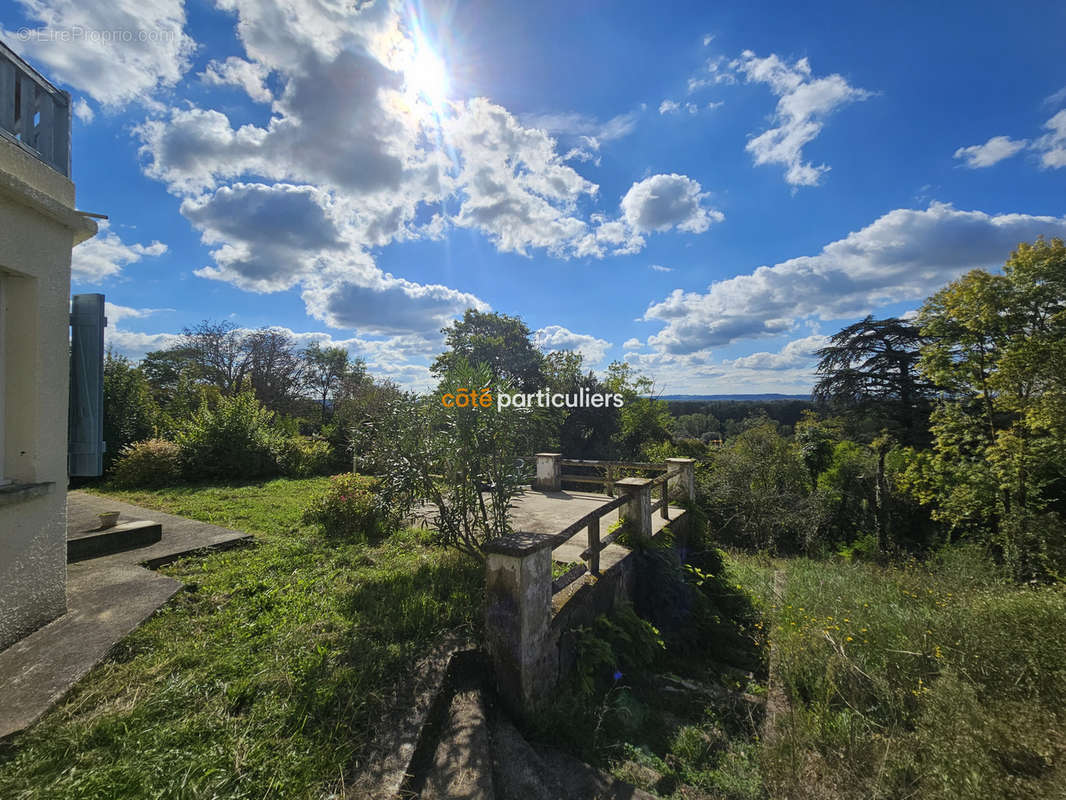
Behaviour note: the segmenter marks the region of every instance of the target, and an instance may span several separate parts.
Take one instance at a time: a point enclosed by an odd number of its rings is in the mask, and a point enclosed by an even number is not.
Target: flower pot
[[[107,512],[101,513],[98,516],[100,523],[99,529],[105,529],[114,527],[117,523],[120,512],[116,511],[111,511]]]

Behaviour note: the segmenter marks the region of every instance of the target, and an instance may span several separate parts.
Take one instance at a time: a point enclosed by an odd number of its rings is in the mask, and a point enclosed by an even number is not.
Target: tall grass
[[[901,568],[884,568],[858,563],[789,561],[785,597],[768,607],[775,666],[792,702],[772,741],[763,744],[763,771],[770,795],[775,798],[826,797],[1019,798],[1062,797],[1066,779],[1066,597],[1060,587],[1017,587],[1006,583],[979,553],[965,548],[949,552],[927,566],[912,562]]]
[[[0,797],[12,800],[75,798],[307,798],[329,796],[361,770],[370,738],[387,720],[390,691],[407,679],[410,666],[442,632],[475,628],[481,603],[481,571],[473,562],[428,545],[419,531],[403,531],[374,546],[327,536],[298,521],[309,493],[327,482],[323,479],[124,493],[121,498],[256,533],[258,546],[175,563],[164,571],[184,581],[186,588],[117,648],[112,657],[93,670],[55,710],[0,751]]]

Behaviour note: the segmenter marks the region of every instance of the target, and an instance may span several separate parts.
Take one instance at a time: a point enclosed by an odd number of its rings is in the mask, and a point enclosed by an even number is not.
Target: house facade
[[[75,210],[75,188],[70,179],[70,99],[0,42],[0,650],[66,611],[66,510],[70,325],[70,271],[72,247],[96,234],[94,220]]]

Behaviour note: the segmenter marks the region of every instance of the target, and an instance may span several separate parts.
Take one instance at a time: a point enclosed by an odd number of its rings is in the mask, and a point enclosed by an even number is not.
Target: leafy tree
[[[917,319],[929,341],[922,351],[920,369],[941,391],[941,400],[932,414],[933,450],[915,455],[904,479],[909,490],[957,533],[983,533],[1020,574],[1043,574],[1063,568],[1066,532],[1060,515],[1066,510],[1066,427],[1061,416],[1066,393],[1066,247],[1060,239],[1042,241],[1020,245],[1008,260],[1001,275],[975,269],[928,299]]]
[[[608,459],[612,452],[612,441],[619,428],[619,410],[613,406],[596,408],[590,406],[547,410],[552,425],[549,434],[556,441],[552,446],[570,458],[593,459]],[[554,393],[578,395],[583,390],[587,393],[607,393],[607,387],[590,371],[585,374],[582,370],[583,359],[580,353],[568,351],[555,351],[545,357],[544,368],[547,388]]]
[[[797,448],[779,434],[776,423],[764,418],[751,424],[721,447],[712,451],[710,469],[700,472],[700,497],[715,530],[724,538],[761,549],[773,549],[780,546],[790,550],[805,546],[813,532],[810,515],[808,471]]]
[[[691,414],[681,415],[675,418],[673,432],[678,436],[685,438],[699,439],[705,441],[710,438],[712,434],[716,435],[720,429],[720,424],[713,414],[696,412]]]
[[[243,346],[248,354],[247,372],[251,387],[257,398],[268,408],[278,412],[287,413],[294,410],[294,403],[299,393],[304,372],[304,365],[294,339],[288,332],[277,328],[263,328],[244,335]]]
[[[150,387],[154,399],[160,407],[167,406],[178,391],[182,375],[188,380],[203,380],[198,370],[194,350],[182,347],[173,347],[166,349],[147,353],[140,363],[140,367]]]
[[[116,354],[109,348],[106,353],[104,365],[103,400],[103,435],[106,446],[104,457],[104,469],[109,470],[125,446],[151,437],[154,433],[158,412],[147,381],[142,370],[132,364],[126,357]]]
[[[179,349],[188,353],[197,373],[198,377],[218,387],[223,395],[233,396],[241,392],[250,364],[250,354],[244,334],[230,321],[213,322],[205,320],[195,326],[183,328]]]
[[[651,396],[654,391],[654,383],[650,378],[636,373],[631,364],[616,360],[609,365],[604,383],[608,392],[620,394],[623,398],[623,404],[619,414],[619,429],[614,438],[616,450],[619,457],[625,459],[637,459],[645,456],[645,447],[671,440],[671,430],[674,424],[666,402]]]
[[[335,398],[338,391],[346,379],[350,378],[353,372],[361,376],[365,371],[362,361],[352,362],[346,349],[339,347],[322,347],[317,341],[303,351],[305,387],[314,394],[320,405],[322,422],[325,423],[329,417],[330,401]]]
[[[531,331],[520,318],[496,313],[488,313],[467,309],[463,318],[442,330],[445,335],[447,350],[438,356],[431,368],[433,373],[441,378],[461,362],[469,364],[487,364],[494,382],[504,381],[513,385],[516,391],[535,392],[544,388],[544,356],[533,343]]]
[[[932,385],[916,370],[921,346],[925,340],[916,325],[898,318],[878,320],[868,315],[864,320],[848,326],[831,337],[830,344],[818,351],[820,359],[816,372],[821,376],[813,392],[815,398],[832,408],[848,412],[853,422],[867,427],[871,438],[886,428],[906,443],[916,444],[926,440],[926,426],[933,390]]]

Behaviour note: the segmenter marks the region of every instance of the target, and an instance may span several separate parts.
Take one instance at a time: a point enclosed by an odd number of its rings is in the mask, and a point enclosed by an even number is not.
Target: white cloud
[[[1027,140],[1013,140],[1006,136],[991,137],[985,144],[958,148],[954,154],[954,158],[964,160],[966,166],[972,169],[989,167],[1005,159],[1012,157],[1027,146]]]
[[[682,111],[686,112],[690,115],[694,115],[698,113],[700,108],[697,104],[690,102],[679,103],[665,98],[659,106],[659,111],[660,115],[669,114],[678,114]],[[706,106],[707,110],[712,110],[723,104],[720,102],[711,102]]]
[[[105,304],[105,317],[107,318],[109,326],[116,325],[123,319],[136,318],[145,318],[161,310],[152,308],[140,309],[115,304],[108,301]]]
[[[201,77],[207,84],[238,84],[255,99],[268,101],[267,76],[275,90],[268,122],[236,126],[224,111],[192,105],[175,108],[136,127],[144,171],[183,199],[181,211],[211,248],[212,263],[195,270],[199,277],[224,281],[249,291],[268,292],[299,288],[309,314],[332,325],[382,335],[431,332],[468,307],[489,308],[482,300],[458,288],[413,282],[383,272],[375,263],[373,249],[410,238],[440,238],[451,226],[477,230],[501,251],[528,255],[537,249],[558,258],[594,258],[640,251],[646,230],[702,231],[722,214],[703,206],[700,185],[683,176],[656,176],[664,191],[639,197],[641,184],[633,185],[617,218],[588,209],[598,200],[598,187],[566,161],[596,160],[601,144],[630,134],[643,108],[602,121],[576,113],[519,118],[485,98],[448,102],[431,114],[406,92],[403,65],[412,45],[399,4],[380,3],[355,10],[309,0],[220,0],[221,9],[235,12],[244,56],[209,62]],[[555,136],[570,140],[574,147],[564,155]]]
[[[747,82],[765,83],[779,99],[775,113],[776,126],[751,139],[745,148],[753,155],[756,165],[776,163],[786,166],[785,181],[794,186],[815,186],[829,169],[827,165],[815,165],[803,160],[803,148],[821,133],[825,118],[836,108],[851,102],[864,100],[874,94],[866,90],[853,87],[839,74],[814,78],[808,59],[802,58],[790,65],[775,54],[760,59],[749,49],[730,64],[731,68],[744,76]]]
[[[1054,107],[1056,107],[1066,101],[1066,85],[1044,99],[1044,105]]]
[[[704,206],[703,202],[708,196],[697,181],[682,175],[674,174],[658,174],[633,184],[621,201],[623,216],[628,225],[638,233],[675,229],[693,233],[702,233],[713,223],[724,220],[724,215],[719,211]]]
[[[1012,140],[1006,136],[997,136],[990,139],[985,144],[959,148],[955,153],[955,158],[965,158],[967,167],[974,168],[988,167],[1014,155],[1026,148],[1038,154],[1041,167],[1055,169],[1066,166],[1066,109],[1062,109],[1046,121],[1043,126],[1048,132],[1032,140]],[[1066,92],[1066,88],[1045,100],[1048,105],[1051,101],[1062,102],[1058,95]]]
[[[274,97],[265,82],[269,72],[262,65],[237,57],[230,57],[222,62],[212,60],[201,75],[205,84],[216,86],[234,86],[242,89],[252,100],[262,103],[270,103]]]
[[[442,285],[420,284],[386,274],[380,274],[369,280],[308,281],[302,294],[309,314],[336,329],[349,329],[371,334],[387,335],[410,334],[426,337],[436,333],[452,319],[470,308],[489,312],[490,306],[475,296]]]
[[[1040,152],[1041,163],[1044,168],[1057,168],[1066,166],[1066,108],[1057,113],[1042,126],[1049,131],[1034,142],[1033,146]]]
[[[979,211],[962,211],[946,204],[934,203],[925,210],[896,209],[859,231],[826,245],[818,255],[798,257],[709,285],[706,293],[675,291],[664,300],[649,306],[643,319],[665,322],[665,327],[647,340],[649,345],[664,353],[683,355],[697,353],[743,339],[789,332],[804,318],[838,319],[864,314],[877,307],[896,301],[923,298],[971,268],[1000,266],[1020,241],[1032,241],[1040,235],[1066,237],[1066,218],[1017,214],[990,215]]]
[[[72,252],[72,279],[76,282],[86,284],[100,283],[105,279],[119,274],[126,265],[138,262],[145,256],[159,256],[167,252],[167,245],[155,240],[149,245],[124,243],[120,237],[110,230],[109,220],[98,220],[98,234],[74,248]]]
[[[674,268],[657,264],[653,264],[649,265],[650,270],[651,269],[658,272],[672,272]]]
[[[89,124],[95,119],[95,112],[84,98],[78,98],[73,104],[72,109],[75,117],[85,124]]]
[[[174,86],[189,68],[196,44],[184,31],[186,19],[183,0],[18,0],[26,15],[41,26],[31,31],[11,32],[0,28],[0,34],[22,55],[40,63],[49,76],[79,89],[105,106],[117,107],[133,101],[148,101],[157,89]]]
[[[597,150],[602,143],[623,138],[634,131],[640,112],[634,111],[617,115],[602,123],[593,117],[575,112],[523,115],[519,121],[525,127],[540,129],[554,136],[578,137]]]
[[[643,343],[637,338],[633,337],[626,340],[623,344],[623,349],[628,351],[641,349],[643,347]]]
[[[715,36],[711,33],[708,33],[703,36],[702,40],[703,46],[707,46],[714,40]]]
[[[481,97],[462,104],[455,117],[445,122],[445,134],[449,142],[462,153],[462,163],[457,179],[464,196],[454,224],[479,230],[489,236],[500,251],[527,254],[530,248],[545,249],[554,256],[573,253],[576,243],[588,233],[588,225],[575,215],[578,198],[596,195],[599,188],[564,163],[555,149],[554,141],[541,129],[524,127],[505,109]]]
[[[556,325],[550,325],[533,332],[533,341],[536,347],[547,352],[570,350],[578,352],[582,355],[586,366],[593,367],[601,362],[612,345],[608,341],[586,334],[575,333],[562,326]]]
[[[198,276],[226,281],[247,290],[268,292],[289,289],[304,276],[323,269],[330,260],[343,258],[342,251],[351,246],[358,254],[358,245],[345,241],[328,194],[314,187],[283,184],[236,184],[196,198],[188,198],[181,204],[181,213],[203,232],[203,243],[222,245],[211,253],[217,265],[196,270]],[[373,274],[376,270],[371,266],[364,266],[364,271]]]
[[[724,56],[719,55],[706,61],[702,72],[689,78],[688,83],[688,90],[690,94],[715,85],[730,84],[736,83],[736,77],[731,68],[729,63]]]
[[[816,358],[816,352],[828,344],[828,336],[816,334],[789,342],[779,352],[758,352],[732,360],[723,361],[724,366],[749,370],[781,370],[811,367]]]

